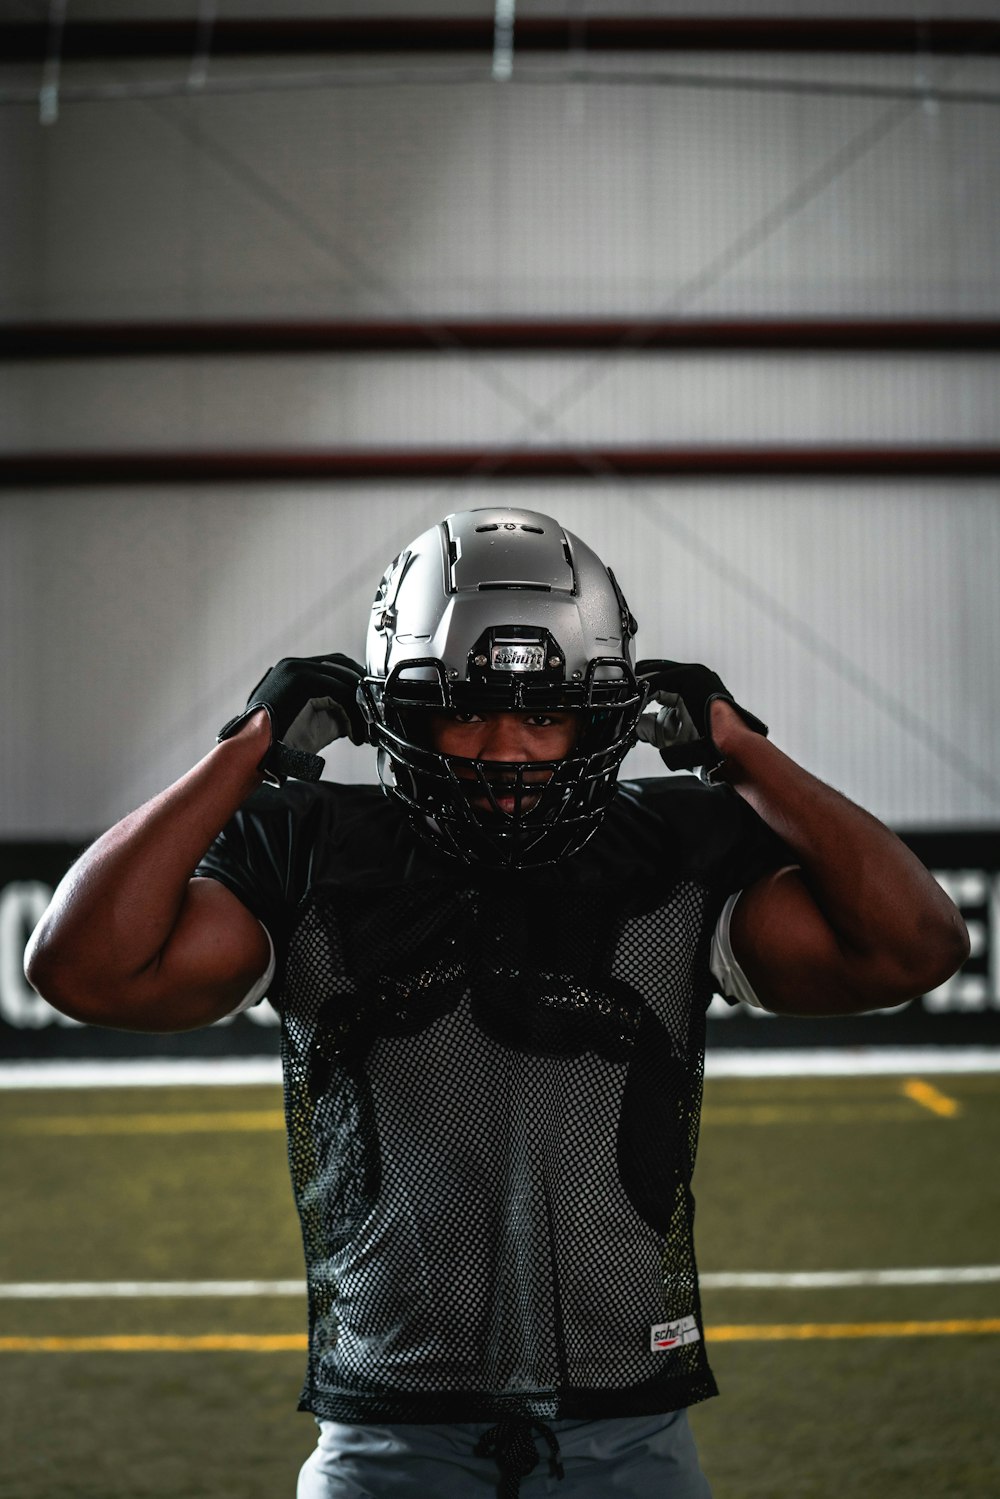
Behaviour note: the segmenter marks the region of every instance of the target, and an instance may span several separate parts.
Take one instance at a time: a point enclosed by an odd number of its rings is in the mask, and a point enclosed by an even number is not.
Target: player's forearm
[[[270,729],[263,713],[236,736],[219,745],[180,780],[111,828],[87,850],[63,879],[30,942],[26,956],[27,975],[38,990],[54,1003],[95,988],[114,989],[155,964],[174,930],[194,869],[218,833],[262,780],[257,767],[270,742]]]
[[[846,955],[915,993],[943,982],[968,955],[968,934],[957,910],[916,856],[881,822],[799,766],[772,743],[749,730],[725,703],[712,704],[713,738],[727,759],[727,779],[756,812],[791,847],[815,902]]]

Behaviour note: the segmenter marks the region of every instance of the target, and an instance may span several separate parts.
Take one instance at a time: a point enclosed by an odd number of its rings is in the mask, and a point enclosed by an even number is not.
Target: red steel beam
[[[387,480],[608,478],[621,477],[703,478],[800,477],[822,478],[861,477],[1000,477],[1000,447],[944,446],[800,446],[772,447],[627,447],[584,449],[537,448],[505,451],[485,448],[274,450],[11,453],[0,456],[0,487],[228,482],[310,480]]]
[[[521,17],[515,23],[514,41],[517,51],[616,50],[697,51],[724,50],[878,52],[947,52],[996,51],[1000,45],[1000,20],[981,18],[804,17],[790,14],[749,17],[647,16]],[[218,19],[210,31],[212,56],[351,53],[489,51],[495,42],[493,17],[394,16],[375,18]],[[196,20],[76,20],[69,18],[62,31],[61,54],[64,59],[189,56],[198,51],[204,38]],[[47,56],[50,29],[45,21],[0,24],[0,55],[8,62],[41,61]]]
[[[1000,348],[1000,321],[989,319],[532,319],[446,319],[436,322],[410,320],[244,321],[23,322],[0,325],[0,359],[217,354],[435,352],[466,351],[666,350],[670,351],[771,350],[904,352],[997,352]]]

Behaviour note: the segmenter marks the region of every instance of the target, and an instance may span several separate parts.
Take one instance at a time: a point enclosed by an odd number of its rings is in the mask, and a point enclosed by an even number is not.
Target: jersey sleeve
[[[794,853],[784,842],[734,790],[722,786],[716,794],[725,799],[726,806],[724,842],[724,853],[720,852],[716,867],[721,890],[727,896],[745,888],[773,870],[798,862]]]
[[[622,826],[634,859],[669,875],[684,874],[702,881],[713,893],[714,920],[727,896],[748,886],[772,870],[797,861],[793,853],[733,788],[722,784],[709,787],[691,776],[665,776],[620,784],[621,801],[633,809]]]
[[[272,942],[280,984],[294,913],[310,887],[316,835],[316,805],[308,797],[263,788],[246,802],[214,841],[194,872],[196,878],[213,878],[226,886],[261,923]]]

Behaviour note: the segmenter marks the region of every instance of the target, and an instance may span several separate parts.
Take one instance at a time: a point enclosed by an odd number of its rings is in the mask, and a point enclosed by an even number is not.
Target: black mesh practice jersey
[[[253,796],[212,847],[197,872],[225,883],[271,932],[279,963],[270,998],[280,1012],[290,1167],[303,1234],[309,1293],[309,1365],[300,1407],[325,1418],[354,1422],[479,1421],[508,1412],[544,1418],[597,1418],[674,1410],[716,1393],[704,1349],[694,1248],[691,1182],[699,1124],[711,933],[725,897],[788,859],[783,847],[734,793],[683,777],[622,783],[602,826],[583,850],[549,869],[491,872],[462,865],[423,842],[380,788],[296,784]]]

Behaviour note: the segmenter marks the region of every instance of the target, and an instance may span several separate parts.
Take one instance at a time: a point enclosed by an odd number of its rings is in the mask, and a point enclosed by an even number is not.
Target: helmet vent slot
[[[531,582],[480,582],[478,586],[478,591],[492,591],[515,590],[552,592],[551,585],[547,584]]]
[[[480,525],[475,528],[477,533],[499,530],[497,523],[491,523],[489,524]]]

